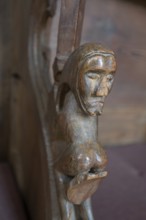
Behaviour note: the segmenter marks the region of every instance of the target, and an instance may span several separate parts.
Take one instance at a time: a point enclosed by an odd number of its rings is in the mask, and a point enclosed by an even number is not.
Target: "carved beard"
[[[102,97],[92,98],[91,97],[87,99],[81,98],[82,103],[82,107],[84,108],[85,113],[90,115],[92,116],[101,115],[102,113],[103,108],[104,104],[104,98],[106,97]]]
[[[92,115],[101,115],[102,113],[103,107],[103,103],[99,101],[96,101],[92,102],[86,102],[86,108],[88,112]]]

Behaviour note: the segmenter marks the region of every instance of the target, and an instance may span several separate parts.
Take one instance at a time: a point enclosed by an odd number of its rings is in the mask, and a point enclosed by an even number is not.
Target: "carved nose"
[[[105,79],[103,79],[100,83],[98,87],[96,92],[96,96],[107,96],[108,94],[108,90],[107,83]]]

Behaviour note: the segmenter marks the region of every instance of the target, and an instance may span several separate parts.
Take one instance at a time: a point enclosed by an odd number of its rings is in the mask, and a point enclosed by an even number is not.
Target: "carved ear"
[[[57,112],[60,112],[62,109],[63,108],[66,95],[70,90],[69,85],[67,83],[63,83],[59,88],[58,91],[57,98],[56,109],[57,107]]]

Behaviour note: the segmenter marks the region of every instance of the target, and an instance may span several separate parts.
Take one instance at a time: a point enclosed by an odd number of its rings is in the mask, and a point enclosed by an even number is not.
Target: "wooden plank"
[[[8,148],[9,142],[10,128],[9,124],[10,118],[10,89],[10,81],[12,70],[12,30],[11,9],[11,4],[4,0],[3,0],[1,1],[0,2],[0,50],[0,159],[5,159],[6,157],[6,153]]]
[[[34,61],[35,58],[29,54],[28,47],[28,45],[38,58],[43,57],[41,47],[39,49],[39,55],[35,53],[38,48],[38,44],[40,45],[40,39],[38,39],[37,46],[34,47],[34,37],[36,29],[42,28],[42,24],[39,23],[44,15],[46,15],[47,4],[46,0],[36,0],[28,1],[18,0],[11,6],[12,20],[13,57],[14,55],[12,62],[13,76],[11,80],[10,120],[9,153],[9,161],[13,169],[21,195],[26,205],[27,210],[31,219],[39,220],[52,219],[59,219],[57,211],[57,205],[50,201],[54,199],[55,200],[53,184],[53,178],[52,171],[49,166],[52,164],[51,158],[49,137],[47,115],[49,98],[48,97],[48,83],[46,87],[44,69],[40,69],[41,63],[40,59]],[[34,62],[36,61],[37,68],[34,67]],[[30,30],[32,35],[29,39]],[[35,7],[33,11],[31,7]],[[29,41],[31,37],[33,41]],[[39,31],[38,35],[41,34]]]
[[[65,63],[68,57],[72,51],[79,46],[81,37],[82,25],[83,21],[85,4],[85,0],[73,0],[75,1],[69,0],[62,0],[61,7],[61,11],[59,23],[58,38],[57,49],[57,53],[55,62],[54,67],[55,77],[57,81],[58,79],[57,73],[58,75],[62,70]]]

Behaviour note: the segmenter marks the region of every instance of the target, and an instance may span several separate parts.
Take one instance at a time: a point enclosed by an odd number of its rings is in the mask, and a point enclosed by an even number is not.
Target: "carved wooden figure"
[[[56,0],[8,1],[2,0],[1,9],[1,15],[3,22],[1,23],[2,35],[0,38],[0,44],[2,49],[1,66],[1,74],[0,127],[2,139],[1,144],[0,154],[2,161],[8,160],[9,164],[12,169],[23,200],[25,204],[29,219],[42,220],[93,220],[93,216],[90,198],[97,188],[101,181],[107,174],[106,168],[107,160],[107,156],[105,151],[99,142],[98,137],[98,116],[101,115],[105,99],[111,90],[114,79],[116,67],[115,57],[113,52],[95,43],[89,43],[79,46],[80,42],[85,4],[85,0],[60,0],[60,15],[58,31],[58,43],[55,39],[56,30],[52,26],[55,13],[55,8],[59,9]],[[53,54],[55,55],[54,68],[54,74],[55,84],[50,69],[52,68]],[[50,52],[57,43],[56,54]]]
[[[94,43],[88,43],[81,46],[72,53],[67,61],[61,74],[59,83],[55,86],[56,96],[56,117],[53,123],[54,131],[52,143],[52,149],[54,160],[54,168],[56,175],[56,181],[61,215],[61,219],[65,220],[74,219],[92,220],[93,218],[90,202],[90,197],[96,190],[101,180],[107,175],[107,171],[105,170],[107,162],[107,156],[105,151],[98,141],[97,132],[97,125],[98,115],[101,115],[105,99],[111,90],[113,84],[116,68],[116,62],[113,52],[101,46]]]

